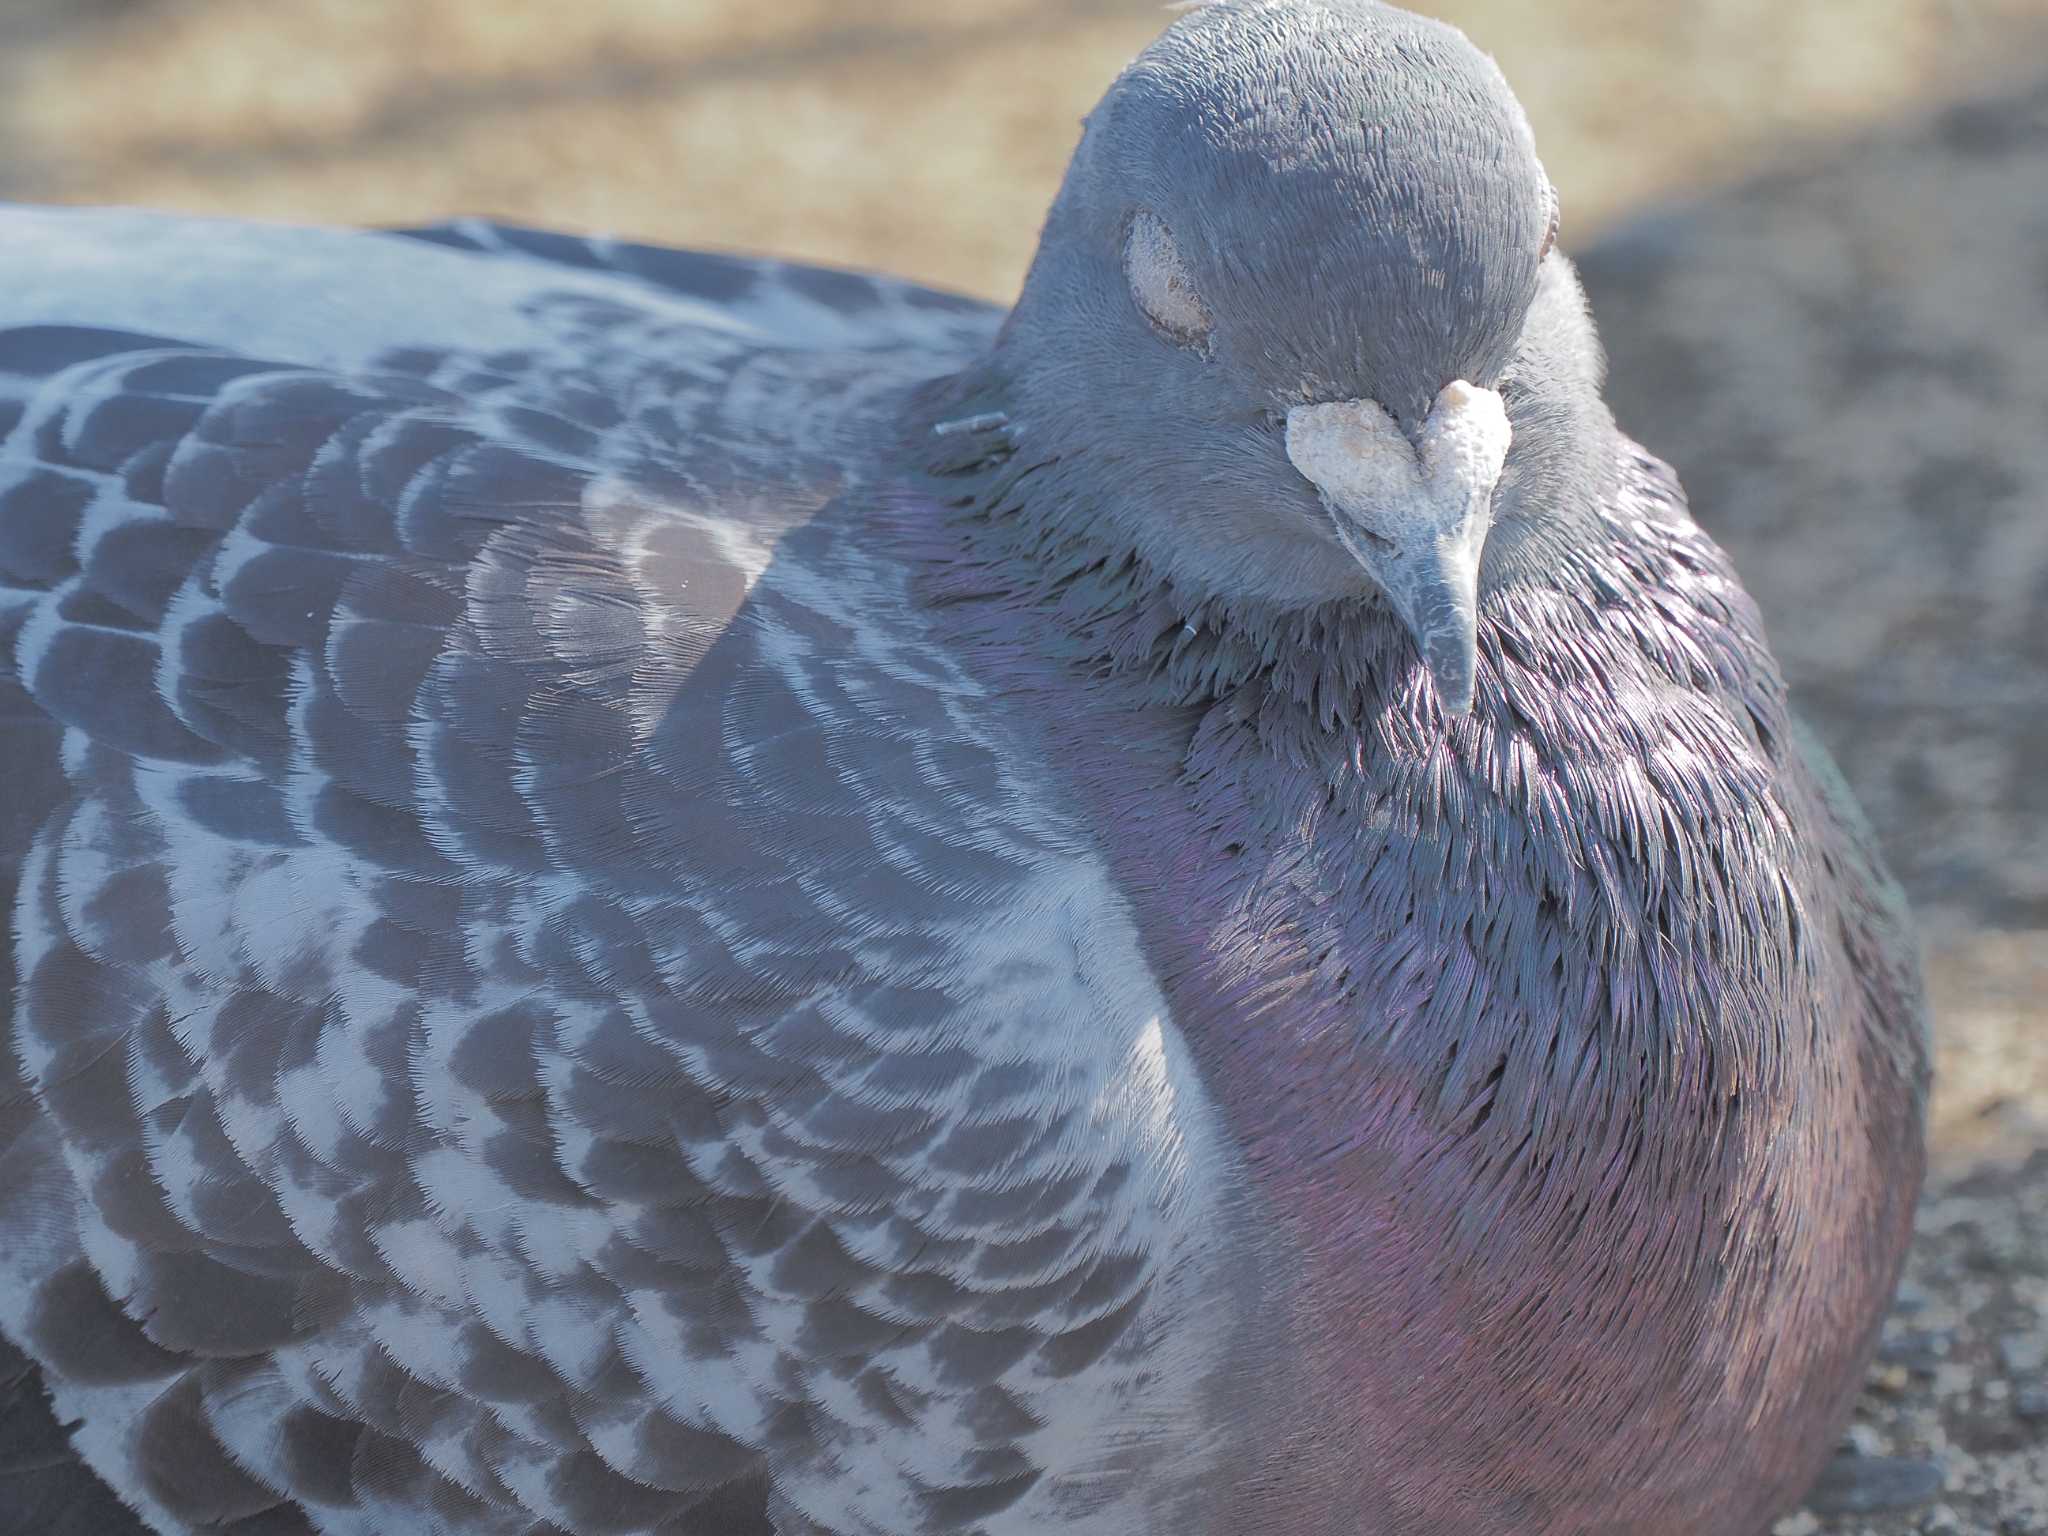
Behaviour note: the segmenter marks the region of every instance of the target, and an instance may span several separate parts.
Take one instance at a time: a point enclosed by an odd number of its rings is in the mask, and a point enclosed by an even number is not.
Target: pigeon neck
[[[1626,448],[1610,470],[1621,488],[1604,509],[1541,552],[1516,551],[1516,568],[1488,590],[1480,617],[1478,698],[1469,717],[1445,716],[1404,628],[1384,603],[1367,599],[1283,612],[1177,592],[1132,552],[1091,539],[1086,518],[1045,510],[1064,493],[1058,463],[1033,461],[988,416],[952,435],[964,467],[928,483],[947,492],[951,520],[923,519],[927,595],[951,609],[965,644],[1024,675],[1087,677],[1099,718],[1152,719],[1178,744],[1175,795],[1217,796],[1198,823],[1265,837],[1278,850],[1309,848],[1333,878],[1421,878],[1423,861],[1438,909],[1461,888],[1479,905],[1497,899],[1508,874],[1532,883],[1530,901],[1585,940],[1561,961],[1576,976],[1684,955],[1699,986],[1756,973],[1755,935],[1801,933],[1796,896],[1764,875],[1796,864],[1782,785],[1790,731],[1782,681],[1766,650],[1759,620],[1719,552],[1686,515],[1667,470]],[[1731,1081],[1767,1067],[1770,1039],[1715,1038],[1716,1010],[1673,1008],[1695,1040],[1659,1040]],[[1304,923],[1353,922],[1360,909],[1349,899],[1301,906]],[[1446,947],[1514,940],[1475,907],[1473,936],[1444,935]],[[1379,892],[1390,933],[1402,929],[1405,888]],[[1788,948],[1775,963],[1786,986],[1811,957]],[[1634,1020],[1655,1040],[1667,996]],[[1121,741],[1110,784],[1127,782]]]

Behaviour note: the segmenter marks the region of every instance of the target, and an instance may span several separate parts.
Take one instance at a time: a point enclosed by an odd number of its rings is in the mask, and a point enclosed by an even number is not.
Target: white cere
[[[1554,185],[1546,181],[1544,190],[1547,207],[1547,222],[1545,234],[1539,254],[1539,261],[1546,259],[1556,245],[1559,236],[1561,215],[1559,195]]]
[[[1381,538],[1409,547],[1448,536],[1484,538],[1491,499],[1503,471],[1513,432],[1500,394],[1459,380],[1444,387],[1413,446],[1393,419],[1376,401],[1358,400],[1298,405],[1287,416],[1286,449],[1294,465],[1341,514],[1340,537],[1355,523]]]

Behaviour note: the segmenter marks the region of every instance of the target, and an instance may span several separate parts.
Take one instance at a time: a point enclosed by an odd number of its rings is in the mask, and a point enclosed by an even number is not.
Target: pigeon
[[[408,233],[288,229],[121,212],[0,213],[0,846],[13,923],[0,989],[0,1526],[253,1536],[1115,1536],[1344,1532],[1754,1536],[1804,1492],[1844,1421],[1905,1250],[1921,1171],[1927,1044],[1911,926],[1866,824],[1793,715],[1752,604],[1663,467],[1618,433],[1601,399],[1601,357],[1526,120],[1495,66],[1453,29],[1369,0],[1230,0],[1186,9],[1091,114],[1012,311],[882,278],[465,222]]]

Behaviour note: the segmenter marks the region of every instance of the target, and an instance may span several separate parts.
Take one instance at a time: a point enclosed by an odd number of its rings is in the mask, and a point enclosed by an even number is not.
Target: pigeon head
[[[1557,207],[1525,117],[1494,63],[1451,28],[1371,0],[1219,0],[1191,9],[1117,80],[1088,122],[997,353],[1019,447],[1085,467],[1098,489],[1078,515],[1129,546],[1189,600],[1291,609],[1361,597],[1383,601],[1409,630],[1447,708],[1469,708],[1490,535],[1502,518],[1556,501],[1559,426],[1599,416],[1597,351],[1569,265],[1553,254]]]

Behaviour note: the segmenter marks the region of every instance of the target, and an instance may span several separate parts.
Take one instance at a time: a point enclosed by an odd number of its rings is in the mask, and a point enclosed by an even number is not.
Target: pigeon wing
[[[393,347],[339,367],[106,328],[39,325],[0,330],[0,723],[9,770],[0,853],[17,894],[0,1113],[0,1329],[33,1359],[78,1451],[155,1528],[506,1531],[958,1530],[1056,1496],[1035,1432],[1056,1417],[1091,1510],[1109,1511],[1137,1453],[1088,1425],[1189,1411],[1201,1345],[1166,1368],[1144,1353],[1186,1308],[1192,1246],[1212,1220],[1207,1117],[1113,887],[858,527],[859,475],[831,450],[856,430],[820,404],[778,441],[754,402],[859,401],[929,356],[796,358],[757,333],[542,282],[524,311],[550,348]]]

